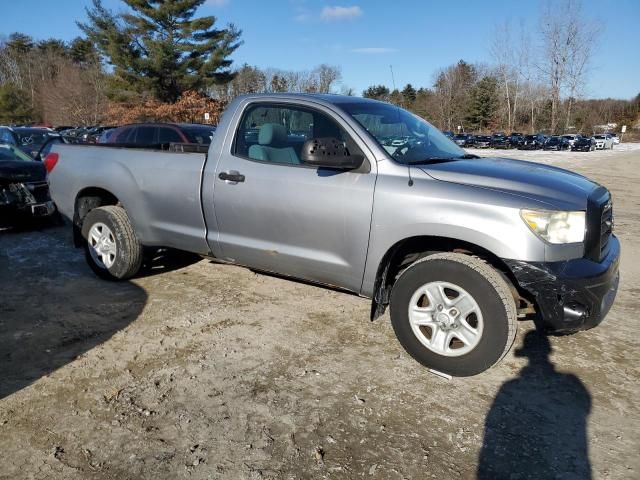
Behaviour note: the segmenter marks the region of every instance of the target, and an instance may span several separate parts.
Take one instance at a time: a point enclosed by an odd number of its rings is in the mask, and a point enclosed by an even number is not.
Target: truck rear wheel
[[[393,288],[391,299],[391,320],[396,335],[401,344],[412,357],[429,368],[455,376],[469,376],[481,373],[502,359],[510,349],[515,338],[517,327],[517,312],[511,289],[501,274],[491,266],[477,257],[455,253],[438,253],[424,258],[414,263],[400,273]]]
[[[137,239],[126,212],[123,208],[115,206],[106,206],[93,209],[88,213],[83,222],[82,233],[84,240],[85,258],[92,269],[99,277],[109,280],[122,280],[130,278],[138,272],[142,264],[143,258],[143,249]]]

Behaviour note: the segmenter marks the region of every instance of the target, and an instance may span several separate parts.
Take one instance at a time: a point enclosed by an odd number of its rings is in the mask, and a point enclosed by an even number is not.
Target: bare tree
[[[591,22],[583,18],[580,0],[564,0],[561,5],[547,3],[541,18],[542,53],[539,64],[540,69],[548,80],[551,96],[551,132],[557,132],[560,102],[563,89],[569,85],[569,90],[574,94],[583,83],[597,35],[597,31]]]
[[[44,121],[55,124],[92,125],[99,124],[106,109],[107,100],[105,93],[106,88],[104,74],[97,64],[84,67],[75,64],[68,60],[58,62],[57,66],[58,74],[40,89],[39,95],[42,107]]]
[[[507,120],[507,130],[513,131],[520,93],[521,79],[521,62],[518,49],[514,47],[514,43],[512,39],[510,23],[506,22],[501,26],[497,27],[495,31],[495,35],[490,48],[491,54],[496,64],[495,73],[500,82],[504,101]]]
[[[571,122],[572,106],[584,87],[589,70],[592,54],[602,30],[601,24],[582,18],[581,4],[576,4],[572,10],[573,14],[569,19],[568,29],[571,33],[570,35],[573,40],[569,46],[569,54],[566,69],[566,78],[567,106],[565,128],[569,128]]]
[[[440,127],[449,130],[454,129],[454,124],[458,125],[462,125],[467,113],[469,94],[478,76],[476,66],[465,62],[461,60],[456,64],[450,66],[437,72],[434,84],[434,91],[438,107],[438,122]]]

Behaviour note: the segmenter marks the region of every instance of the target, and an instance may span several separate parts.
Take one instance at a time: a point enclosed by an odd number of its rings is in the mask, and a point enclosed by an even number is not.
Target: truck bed
[[[126,209],[141,243],[147,246],[161,246],[179,248],[203,254],[210,253],[206,240],[206,230],[201,201],[201,184],[202,172],[207,159],[207,153],[191,153],[146,149],[134,149],[117,146],[57,145],[52,150],[59,155],[59,161],[50,180],[52,193],[58,200],[58,209],[69,218],[73,218],[75,203],[78,194],[89,189],[101,189],[112,193]]]

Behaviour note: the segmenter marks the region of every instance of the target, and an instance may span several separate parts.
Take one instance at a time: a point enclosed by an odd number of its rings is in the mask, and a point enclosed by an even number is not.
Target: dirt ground
[[[141,277],[121,284],[97,280],[86,265],[81,251],[71,247],[69,230],[61,227],[0,234],[0,479],[272,479],[325,478],[429,479],[506,478],[620,479],[640,477],[640,364],[638,326],[640,311],[640,148],[540,158],[584,173],[613,190],[617,232],[623,243],[619,297],[605,322],[596,329],[567,337],[539,337],[530,322],[522,322],[514,348],[498,367],[473,378],[447,380],[428,372],[405,354],[395,339],[387,316],[371,324],[368,300],[179,254],[159,260]],[[493,467],[512,472],[504,478],[491,473]],[[517,158],[519,152],[500,152]]]

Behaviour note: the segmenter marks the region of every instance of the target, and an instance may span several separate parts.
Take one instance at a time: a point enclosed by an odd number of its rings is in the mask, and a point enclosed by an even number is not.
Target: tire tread
[[[486,261],[477,256],[451,252],[441,252],[423,257],[410,264],[397,275],[396,282],[409,270],[419,264],[437,260],[446,260],[462,264],[474,270],[486,279],[492,286],[498,294],[507,314],[508,326],[508,333],[503,352],[491,366],[500,362],[512,347],[516,337],[517,329],[517,310],[511,289],[502,274]]]
[[[133,277],[140,269],[143,262],[143,248],[140,244],[126,212],[123,207],[110,205],[96,208],[90,211],[85,219],[85,222],[90,215],[95,212],[101,212],[105,214],[114,222],[117,232],[113,232],[121,238],[123,244],[118,246],[124,253],[123,258],[125,262],[125,267],[122,272],[117,277],[110,272],[109,275],[118,280],[124,280]]]

